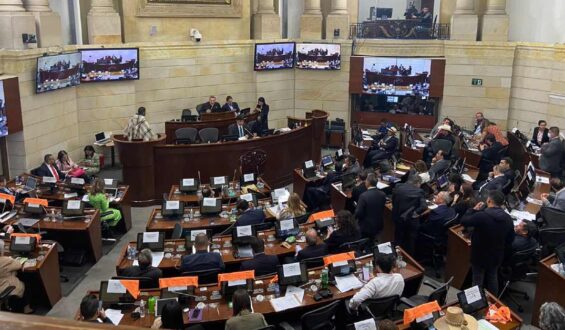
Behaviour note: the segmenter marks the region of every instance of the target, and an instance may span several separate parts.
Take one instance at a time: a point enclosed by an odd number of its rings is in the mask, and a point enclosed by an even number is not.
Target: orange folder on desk
[[[229,281],[236,281],[241,280],[254,279],[255,278],[254,274],[254,270],[249,270],[251,271],[242,271],[238,272],[226,273],[218,274],[218,283]]]
[[[439,305],[437,301],[433,301],[408,309],[404,310],[404,314],[403,319],[404,325],[408,325],[418,318],[419,318],[432,313],[441,311],[441,307]]]
[[[2,199],[6,201],[10,201],[13,206],[15,203],[15,196],[7,194],[1,193],[0,194],[0,199]]]
[[[312,223],[318,220],[329,218],[333,218],[335,215],[335,214],[333,210],[325,210],[327,211],[323,211],[315,213],[310,216],[308,220],[308,223]]]
[[[132,296],[136,299],[139,297],[140,293],[139,284],[139,280],[119,280],[120,282]]]
[[[36,239],[36,245],[39,245],[41,240],[41,236],[40,234],[36,234],[20,233],[13,233],[9,236],[12,237],[35,237]]]
[[[41,205],[45,207],[48,207],[48,201],[47,199],[33,198],[25,198],[23,201],[24,204],[34,204]]]
[[[324,262],[324,265],[327,266],[330,264],[337,262],[350,260],[355,259],[355,253],[351,251],[351,252],[342,253],[338,254],[330,255],[323,258]]]
[[[196,276],[186,276],[184,277],[162,278],[159,279],[159,288],[161,289],[171,287],[176,287],[191,286],[198,287],[198,277]]]

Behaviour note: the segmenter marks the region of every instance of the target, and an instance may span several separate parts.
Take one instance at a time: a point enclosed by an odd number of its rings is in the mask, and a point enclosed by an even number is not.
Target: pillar
[[[38,43],[25,44],[23,43],[22,34],[27,34],[36,35],[36,29],[34,17],[30,13],[26,12],[21,0],[0,0],[0,32],[0,48],[13,49],[19,49],[36,48]]]
[[[91,8],[87,15],[88,38],[88,42],[92,44],[122,43],[121,27],[121,20],[119,14],[114,9],[112,0],[91,0]]]
[[[63,45],[62,36],[61,19],[59,15],[51,10],[48,0],[24,0],[25,9],[34,16],[36,25],[38,46],[41,47],[46,47],[58,45]]]
[[[258,4],[257,11],[253,17],[253,39],[280,39],[281,37],[280,17],[275,11],[274,4],[273,0],[258,0]]]
[[[305,0],[304,7],[304,12],[301,17],[300,36],[303,39],[311,39],[315,40],[322,39],[322,28],[323,18],[321,8],[320,0]]]
[[[347,39],[349,35],[349,17],[348,13],[347,0],[331,0],[331,9],[330,13],[326,16],[326,39]],[[339,36],[335,36],[333,32],[338,32],[335,30],[339,30]]]
[[[478,17],[475,11],[475,4],[474,0],[456,0],[456,8],[451,20],[451,40],[468,40],[475,41],[477,40],[478,22]]]
[[[482,41],[508,41],[509,27],[509,18],[506,12],[506,0],[487,0],[487,7],[484,17],[483,15],[482,30]]]

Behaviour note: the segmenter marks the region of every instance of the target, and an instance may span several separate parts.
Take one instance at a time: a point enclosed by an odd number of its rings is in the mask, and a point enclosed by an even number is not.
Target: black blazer
[[[306,259],[320,257],[327,255],[327,246],[325,243],[321,243],[313,246],[308,246],[303,249],[299,251],[296,257],[296,260],[299,261]]]
[[[427,209],[427,205],[424,192],[420,187],[416,187],[412,184],[408,183],[398,183],[393,191],[392,198],[393,207],[392,211],[393,221],[397,222],[400,221],[401,215],[413,207],[413,212],[419,214]]]
[[[486,193],[486,191],[497,190],[502,190],[502,189],[508,182],[508,180],[506,176],[502,175],[497,177],[496,177],[489,181],[483,186],[480,189],[479,193],[482,195]]]
[[[229,125],[228,130],[228,135],[235,136],[239,136],[239,132],[238,125],[234,123],[234,124]],[[248,131],[247,127],[244,125],[243,126],[242,125],[243,129],[244,136],[249,134]]]
[[[207,112],[207,110],[211,110],[211,112],[221,112],[221,105],[217,102],[216,102],[212,105],[211,106],[209,102],[206,102],[201,105],[199,113]]]
[[[196,253],[184,256],[181,260],[181,266],[180,268],[182,272],[193,271],[199,271],[220,268],[218,269],[224,270],[225,267],[222,258],[220,254],[213,252],[197,251]]]
[[[327,247],[328,253],[332,254],[342,252],[338,249],[342,244],[359,240],[361,238],[360,234],[358,230],[352,235],[348,235],[343,232],[343,230],[335,230],[325,241]]]
[[[386,199],[385,193],[376,188],[372,188],[360,195],[355,214],[359,225],[362,236],[367,237],[373,237],[383,229],[383,215]]]
[[[436,237],[442,241],[446,241],[447,238],[446,233],[447,235],[446,229],[444,225],[447,220],[449,220],[455,216],[456,212],[455,210],[447,206],[442,204],[430,212],[428,219],[424,222],[420,228],[420,231],[426,234]]]
[[[541,145],[547,142],[549,142],[549,138],[548,134],[549,130],[546,128],[543,133],[541,143],[538,142],[537,138],[539,130],[539,127],[535,127],[534,130],[531,142],[535,144],[540,147],[541,147]]]
[[[35,170],[35,175],[42,177],[44,176],[47,177],[53,177],[53,176],[47,165],[44,162],[42,165]],[[65,178],[65,174],[60,171],[55,164],[53,167],[57,172],[59,176],[60,179],[64,179]]]
[[[269,105],[265,104],[261,107],[260,120],[265,128],[266,130],[268,127],[268,115],[270,110]]]
[[[224,112],[227,112],[232,111],[228,103],[226,103],[222,106],[221,110]],[[240,111],[240,109],[237,103],[236,102],[232,102],[233,111]]]
[[[515,235],[512,218],[501,208],[488,208],[481,211],[477,211],[470,209],[460,222],[466,227],[474,227],[471,239],[471,264],[484,268],[488,268],[501,265],[504,259],[505,254],[511,247]]]
[[[265,215],[262,209],[252,209],[246,211],[241,214],[235,223],[235,226],[242,226],[253,225],[262,224],[265,220]]]
[[[121,276],[134,277],[145,277],[153,279],[152,285],[147,287],[140,287],[143,288],[159,288],[159,280],[163,275],[161,269],[154,267],[150,266],[142,270],[139,266],[131,266],[123,270]]]
[[[255,276],[260,276],[270,274],[277,272],[278,267],[280,264],[277,256],[273,255],[267,255],[264,253],[260,253],[255,255],[253,259],[242,262],[241,267],[241,271],[250,270],[255,270]]]

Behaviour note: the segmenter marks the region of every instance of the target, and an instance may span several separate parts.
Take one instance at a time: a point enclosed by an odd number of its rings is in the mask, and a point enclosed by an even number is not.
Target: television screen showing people
[[[6,101],[4,89],[4,85],[2,80],[0,80],[0,137],[3,137],[8,135],[7,119],[6,110]]]
[[[81,82],[114,81],[121,80],[135,80],[139,79],[139,53],[137,48],[125,48],[123,49],[95,49],[81,50],[82,59]]]
[[[80,83],[80,62],[81,58],[80,53],[72,53],[68,54],[64,54],[39,57],[37,63],[36,92],[40,93],[59,89],[79,85]]]
[[[363,92],[367,94],[390,95],[425,97],[429,97],[431,64],[431,59],[405,58],[393,58],[367,57],[364,59],[363,76]]]
[[[255,44],[255,52],[254,71],[262,71],[284,69],[291,69],[294,67],[295,47],[295,43],[272,43],[268,44]]]
[[[296,63],[296,67],[300,69],[323,70],[339,70],[341,67],[341,44],[317,44],[299,43],[296,47],[297,56]]]

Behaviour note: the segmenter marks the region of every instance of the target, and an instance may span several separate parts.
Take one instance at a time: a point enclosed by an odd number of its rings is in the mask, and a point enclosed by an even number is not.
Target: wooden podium
[[[128,141],[127,137],[123,135],[113,135],[112,139],[118,151],[120,161],[123,167],[122,173],[124,183],[130,186],[129,192],[133,204],[152,202],[155,197],[154,167],[156,163],[154,160],[153,146],[165,144],[166,134],[158,134],[157,139],[149,141]]]

